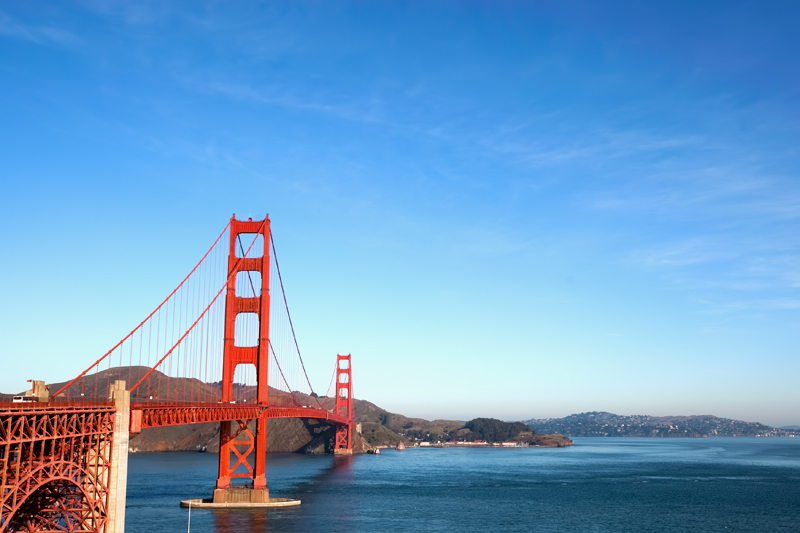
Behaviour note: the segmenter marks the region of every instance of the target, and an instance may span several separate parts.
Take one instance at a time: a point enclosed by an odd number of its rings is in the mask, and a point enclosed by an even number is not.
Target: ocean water
[[[191,532],[254,532],[526,531],[648,532],[652,531],[745,532],[800,531],[800,438],[637,439],[629,438],[576,438],[574,447],[559,449],[428,449],[386,450],[380,455],[345,457],[269,454],[266,472],[272,496],[298,498],[304,503],[298,508],[267,511],[217,511],[192,509]],[[180,499],[210,497],[216,476],[217,455],[196,453],[131,455],[129,469],[126,532],[136,533],[187,531],[189,511],[179,507]]]

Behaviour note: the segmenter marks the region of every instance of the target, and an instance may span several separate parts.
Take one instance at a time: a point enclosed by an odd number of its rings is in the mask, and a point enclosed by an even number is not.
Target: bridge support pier
[[[108,491],[108,510],[107,533],[124,533],[127,482],[130,412],[130,393],[126,388],[126,381],[116,380],[111,391],[111,397],[115,404],[114,427],[112,442],[111,461],[111,468]]]
[[[261,504],[270,502],[268,489],[255,489],[247,487],[235,487],[226,489],[215,489],[213,495],[213,504],[257,503]]]
[[[239,428],[232,433],[233,421],[221,422],[220,445],[220,470],[216,488],[213,494],[213,503],[217,504],[226,503],[268,503],[270,499],[265,473],[266,451],[266,428],[267,418],[265,413],[258,419],[255,436],[248,428],[248,421],[244,420],[237,421]],[[252,486],[231,486],[231,478],[252,478]],[[247,457],[254,454],[254,466],[250,465]],[[237,473],[236,469],[245,469],[246,473]]]

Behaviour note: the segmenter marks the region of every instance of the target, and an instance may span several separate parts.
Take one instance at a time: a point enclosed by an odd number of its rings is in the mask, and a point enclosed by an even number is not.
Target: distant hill
[[[561,447],[573,445],[572,441],[562,435],[538,434],[525,424],[520,422],[508,422],[487,418],[478,418],[465,422],[453,420],[440,420],[428,421],[423,419],[411,418],[388,412],[376,407],[380,412],[377,416],[382,426],[413,443],[422,441],[435,442],[444,442],[464,441],[468,442],[481,441],[491,443],[511,441],[546,447]],[[370,444],[376,444],[366,432],[365,437]],[[372,429],[375,424],[364,424]],[[357,413],[356,418],[362,420]]]
[[[587,412],[568,416],[563,418],[533,419],[523,421],[534,430],[541,433],[560,433],[572,437],[592,437],[615,436],[638,437],[709,437],[748,436],[755,437],[778,436],[800,436],[800,431],[793,428],[775,428],[758,423],[721,418],[711,415],[673,416],[658,417],[643,415],[624,416],[606,412]]]
[[[782,426],[778,429],[791,430],[800,430],[800,425],[791,425],[787,426]]]

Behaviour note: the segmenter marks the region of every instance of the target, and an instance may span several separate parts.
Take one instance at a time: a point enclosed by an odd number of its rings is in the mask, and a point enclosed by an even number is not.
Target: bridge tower
[[[336,393],[335,414],[346,418],[352,421],[352,390],[351,367],[351,355],[341,355],[337,354],[336,373]],[[352,425],[337,425],[334,452],[336,454],[352,454]]]
[[[233,403],[233,382],[236,366],[250,363],[256,367],[257,391],[256,401],[259,406],[268,407],[269,320],[270,299],[269,290],[269,262],[270,222],[268,216],[262,221],[238,221],[233,215],[230,226],[230,245],[228,261],[228,276],[225,309],[222,388],[222,403]],[[224,421],[220,423],[220,441],[219,472],[213,499],[215,503],[266,503],[270,498],[265,476],[267,413],[265,408],[257,421],[255,436],[248,427],[248,420]],[[235,335],[237,315],[252,313],[258,317],[258,339],[255,346],[237,346]],[[238,276],[243,272],[257,272],[261,278],[261,294],[250,297],[238,297],[236,291],[237,282],[250,284],[253,280]],[[263,254],[259,257],[252,257],[253,253],[244,258],[246,248],[238,237],[244,234],[256,239],[260,235],[263,239]],[[235,478],[252,479],[252,486],[233,486],[231,482]],[[251,465],[248,455],[253,457]]]

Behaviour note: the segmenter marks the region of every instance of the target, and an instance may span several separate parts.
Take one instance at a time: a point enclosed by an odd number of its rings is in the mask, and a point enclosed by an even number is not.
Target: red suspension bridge
[[[240,221],[233,218],[198,263],[162,303],[118,343],[77,376],[51,393],[43,382],[35,382],[29,394],[40,401],[0,405],[0,531],[123,531],[128,437],[144,428],[208,422],[220,422],[219,472],[212,500],[217,503],[264,503],[270,499],[265,474],[267,418],[300,418],[324,420],[336,427],[334,453],[352,454],[352,388],[350,355],[337,355],[335,368],[326,394],[320,398],[313,390],[301,356],[285,294],[268,217],[260,221]],[[250,430],[249,421],[255,421],[255,431]]]

